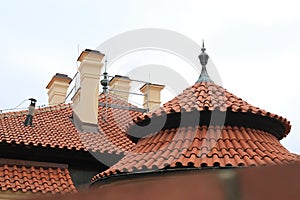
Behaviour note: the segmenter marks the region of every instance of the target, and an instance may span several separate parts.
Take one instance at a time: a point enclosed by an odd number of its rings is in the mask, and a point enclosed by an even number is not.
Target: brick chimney
[[[128,98],[130,89],[131,85],[130,87],[131,80],[128,78],[130,77],[117,75],[111,79],[109,83],[110,89],[110,93],[115,95],[125,100],[126,101],[128,101]]]
[[[143,105],[145,109],[149,108],[149,111],[153,111],[160,107],[161,102],[160,99],[160,93],[161,91],[164,87],[164,85],[154,84],[150,83],[148,84],[144,84],[140,89],[140,90],[144,95],[144,101]]]
[[[95,50],[86,49],[86,50],[82,52],[78,59],[81,63],[79,67],[78,66],[78,70],[80,77],[80,86],[75,94],[72,99],[73,103],[73,121],[78,130],[88,132],[98,132],[98,101],[99,89],[100,75],[100,71],[103,65],[101,62],[104,56],[105,55]]]
[[[46,87],[47,90],[48,88],[48,102],[50,105],[61,104],[59,103],[64,103],[69,85],[72,80],[71,78],[64,74],[56,73],[52,78]]]

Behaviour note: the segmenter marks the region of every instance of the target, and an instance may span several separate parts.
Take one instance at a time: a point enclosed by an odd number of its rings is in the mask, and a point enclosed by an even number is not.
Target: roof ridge
[[[59,103],[61,104],[50,105],[43,107],[45,106],[37,106],[35,110],[35,114],[40,113],[53,111],[57,111],[63,109],[70,108],[72,107],[72,103]],[[0,113],[0,119],[14,117],[19,117],[27,114],[28,112],[27,108],[25,111],[25,109],[23,110],[18,110]],[[123,103],[126,104],[131,107],[136,108],[140,108],[128,102],[114,94],[108,94],[108,97],[113,97],[110,99],[114,100],[119,101],[123,104]],[[105,98],[105,94],[101,94],[103,93],[99,94],[98,101],[102,100],[101,99],[101,98]]]
[[[71,107],[71,103],[62,103],[60,104],[52,105],[44,107],[37,107],[35,110],[35,114],[39,113],[48,112],[56,110],[60,110],[62,109],[69,108]],[[13,111],[2,113],[0,113],[0,119],[7,118],[15,117],[19,117],[27,114],[28,112],[28,110],[21,110],[19,111]]]

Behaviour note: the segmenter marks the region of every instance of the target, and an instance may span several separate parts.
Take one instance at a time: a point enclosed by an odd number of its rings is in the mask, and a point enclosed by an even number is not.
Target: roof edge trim
[[[128,136],[133,142],[137,142],[139,139],[144,137],[150,134],[154,134],[160,131],[174,128],[198,125],[205,125],[209,127],[211,125],[225,126],[227,125],[240,127],[251,128],[264,131],[269,133],[273,135],[278,139],[282,139],[285,135],[286,129],[284,125],[279,121],[273,118],[266,116],[257,115],[249,112],[235,112],[228,110],[226,112],[216,111],[194,111],[187,113],[176,113],[166,114],[145,119],[142,121],[135,124],[128,128],[126,132]],[[200,119],[199,121],[195,121],[195,117],[196,118]],[[159,131],[157,127],[160,127]]]

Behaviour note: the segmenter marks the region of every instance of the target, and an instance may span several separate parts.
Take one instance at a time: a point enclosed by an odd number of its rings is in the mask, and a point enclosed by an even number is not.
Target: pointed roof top
[[[169,116],[164,127],[165,128],[172,128],[174,121],[172,115],[182,113],[191,113],[196,111],[203,112],[207,111],[210,112],[217,112],[222,113],[224,120],[220,121],[218,125],[225,125],[223,123],[227,123],[227,125],[238,126],[245,126],[245,121],[247,122],[247,126],[253,128],[257,128],[271,133],[279,139],[281,139],[289,133],[291,128],[290,122],[286,119],[282,117],[251,105],[245,101],[231,93],[222,87],[214,83],[210,78],[206,70],[206,67],[209,57],[205,52],[204,41],[203,42],[201,52],[199,56],[200,62],[202,66],[202,71],[197,82],[193,85],[187,88],[180,94],[163,105],[162,107],[151,113],[147,113],[138,116],[133,121],[137,124],[134,124],[128,129],[128,133],[135,136],[135,129],[139,126],[144,126],[150,123],[149,119],[155,122],[155,118],[160,118],[166,115]],[[241,120],[232,120],[238,116],[234,113],[242,114],[246,114],[248,115]],[[207,120],[204,124],[203,119],[203,115],[200,120],[199,124],[209,125],[212,120]],[[145,129],[145,133],[140,133],[143,135],[150,131]],[[180,123],[181,119],[175,123]]]
[[[204,41],[203,39],[202,50],[201,48],[202,53],[198,56],[201,64],[202,66],[202,70],[200,75],[197,81],[198,82],[213,82],[210,78],[207,72],[206,67],[206,66],[208,62],[209,57],[207,53],[206,55],[206,48],[204,46]]]

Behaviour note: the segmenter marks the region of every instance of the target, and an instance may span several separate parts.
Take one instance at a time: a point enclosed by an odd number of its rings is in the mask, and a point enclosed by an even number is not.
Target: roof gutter
[[[225,166],[227,167],[214,167],[194,168],[189,167],[185,168],[179,168],[151,170],[146,171],[132,172],[123,173],[115,174],[98,179],[90,184],[89,188],[94,188],[98,187],[102,185],[111,184],[115,182],[124,180],[137,179],[151,177],[151,178],[160,176],[164,176],[170,174],[179,173],[177,174],[184,173],[195,173],[201,171],[206,171],[208,170],[213,171],[221,169],[229,169],[246,168],[244,167],[245,166],[241,167]]]

